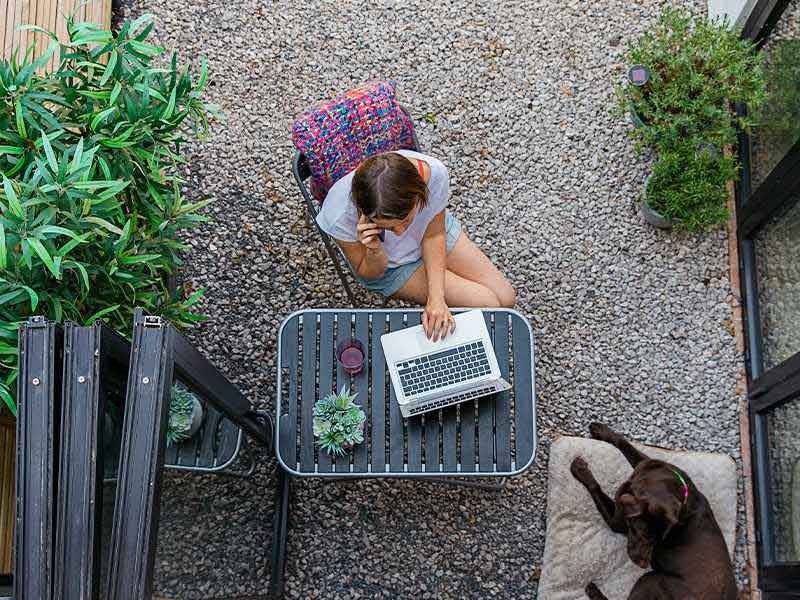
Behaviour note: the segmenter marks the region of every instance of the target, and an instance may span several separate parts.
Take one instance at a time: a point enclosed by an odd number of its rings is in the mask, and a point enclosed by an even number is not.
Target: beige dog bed
[[[645,572],[629,560],[626,550],[626,538],[611,531],[601,517],[587,491],[570,473],[570,465],[575,456],[583,456],[603,489],[613,499],[617,489],[630,475],[633,470],[619,451],[609,444],[590,439],[571,437],[561,437],[552,444],[548,470],[547,534],[538,594],[539,600],[585,600],[584,587],[592,580],[610,600],[625,600],[637,579]],[[735,540],[737,501],[737,474],[735,462],[725,454],[671,451],[636,444],[648,456],[673,463],[688,473],[697,487],[708,499],[732,555]]]

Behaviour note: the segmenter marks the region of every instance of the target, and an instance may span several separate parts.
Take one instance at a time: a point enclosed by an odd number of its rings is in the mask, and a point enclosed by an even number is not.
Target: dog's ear
[[[641,504],[633,495],[625,493],[619,497],[619,501],[622,507],[624,517],[629,519],[641,516],[643,512]]]

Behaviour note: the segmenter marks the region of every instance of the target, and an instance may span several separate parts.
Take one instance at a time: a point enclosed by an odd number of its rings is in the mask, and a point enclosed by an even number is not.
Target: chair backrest
[[[418,149],[412,121],[408,114],[396,101],[395,88],[393,82],[376,82],[354,89],[333,100],[319,103],[305,111],[296,119],[292,129],[292,141],[303,159],[297,156],[296,163],[303,162],[311,176],[311,193],[318,202],[322,202],[331,186],[339,179],[355,168],[365,159],[375,154],[401,149]]]

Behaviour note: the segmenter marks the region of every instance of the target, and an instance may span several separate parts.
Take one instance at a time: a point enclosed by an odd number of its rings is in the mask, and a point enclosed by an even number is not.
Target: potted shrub
[[[343,455],[356,444],[363,442],[363,430],[366,416],[362,408],[354,403],[357,394],[351,394],[346,386],[338,394],[332,393],[317,402],[314,407],[313,432],[318,441],[320,448],[332,456]]]
[[[645,220],[653,226],[664,229],[676,227],[689,231],[698,231],[723,223],[727,217],[727,182],[736,176],[736,160],[730,156],[683,144],[676,147],[662,150],[651,174],[647,179],[640,207]]]
[[[764,95],[764,81],[762,59],[751,42],[740,38],[739,32],[728,27],[727,22],[694,17],[685,9],[666,8],[655,27],[629,47],[628,59],[630,64],[646,67],[648,75],[646,83],[636,82],[629,76],[624,84],[617,88],[619,113],[631,112],[632,121],[641,125],[631,133],[639,143],[656,147],[688,139],[694,143],[709,142],[720,148],[735,141],[737,126],[748,131],[752,123],[748,118],[736,116],[731,109],[732,103],[742,102],[753,108],[760,104]]]
[[[171,395],[166,437],[168,446],[179,443],[193,436],[200,428],[204,415],[203,407],[196,395],[180,385],[173,385]]]

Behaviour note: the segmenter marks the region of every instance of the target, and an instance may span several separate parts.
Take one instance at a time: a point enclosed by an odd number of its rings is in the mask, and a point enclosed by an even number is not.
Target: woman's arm
[[[383,249],[383,245],[378,238],[379,228],[362,216],[357,226],[357,235],[359,242],[347,242],[335,239],[356,273],[365,279],[378,279],[385,273],[388,263],[388,258]]]
[[[428,293],[426,306],[422,319],[423,327],[428,337],[435,341],[446,336],[448,330],[452,332],[455,328],[455,324],[445,300],[446,241],[445,224],[445,211],[441,210],[431,221],[428,225],[422,241],[422,254],[428,285]]]

